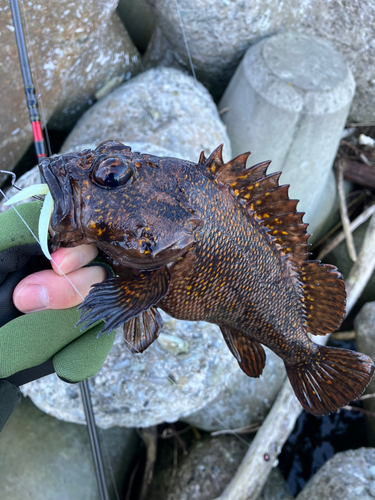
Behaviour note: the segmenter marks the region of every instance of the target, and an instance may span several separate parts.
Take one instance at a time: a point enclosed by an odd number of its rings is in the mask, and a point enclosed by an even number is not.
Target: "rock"
[[[218,107],[226,112],[221,115],[232,143],[232,149],[235,156],[247,150],[252,149],[251,164],[272,159],[269,173],[282,170],[281,184],[290,184],[289,197],[301,200],[297,210],[306,212],[305,221],[310,223],[309,231],[319,237],[319,229],[331,215],[336,197],[336,191],[332,167],[353,95],[355,86],[352,74],[340,54],[320,38],[287,32],[264,40],[250,47],[232,79]]]
[[[155,23],[153,15],[149,6],[145,0],[120,0],[117,9],[117,11],[129,34],[138,49],[145,52],[155,27]]]
[[[0,465],[1,469],[0,486],[2,500],[25,500],[25,498],[47,498],[51,500],[89,499],[100,500],[87,429],[79,425],[66,423],[50,417],[38,410],[28,398],[23,400],[6,424],[1,434],[1,446]],[[110,497],[115,498],[112,476],[112,472],[119,491],[121,491],[124,475],[128,473],[138,446],[139,439],[134,429],[115,428],[100,432],[100,437],[107,482]]]
[[[164,327],[158,339],[141,355],[131,354],[125,343],[122,331],[118,333],[115,343],[100,372],[89,380],[97,424],[104,429],[114,426],[137,427],[148,427],[165,421],[172,422],[182,419],[205,429],[226,429],[262,422],[275,397],[285,375],[281,367],[282,361],[276,362],[275,355],[269,356],[272,366],[265,369],[265,375],[258,379],[251,379],[242,373],[235,359],[226,346],[217,326],[203,322],[192,322],[175,320],[162,312],[164,320]],[[60,419],[76,423],[84,423],[84,416],[78,386],[64,383],[53,374],[22,386],[22,393],[29,396],[40,409]],[[236,404],[236,408],[230,409],[225,407]],[[187,416],[199,411],[192,419]]]
[[[158,67],[164,67],[175,68],[187,74],[190,73],[179,60],[178,56],[162,33],[161,29],[157,26],[152,36],[148,45],[147,50],[142,60],[143,65],[145,69],[150,69]]]
[[[292,500],[293,496],[291,495],[286,482],[283,476],[278,468],[273,468],[261,493],[256,500]]]
[[[374,496],[375,479],[372,474],[373,469],[375,465],[375,448],[360,448],[355,450],[349,450],[344,452],[338,453],[332,458],[326,462],[307,484],[303,490],[296,498],[297,500],[373,500]]]
[[[115,11],[111,18],[95,32],[88,43],[85,51],[75,63],[60,74],[63,84],[54,112],[48,124],[49,128],[61,130],[70,130],[77,120],[90,106],[95,100],[99,100],[112,90],[129,79],[140,71],[140,57],[116,12]],[[72,86],[66,82],[74,82],[74,92],[72,92]]]
[[[325,262],[337,266],[340,272],[343,274],[344,278],[347,278],[353,265],[353,263],[349,256],[346,245],[346,241],[343,241],[329,254],[324,259]],[[375,272],[374,272],[361,295],[356,304],[355,309],[359,310],[366,302],[370,302],[375,300]],[[354,244],[358,254],[360,250],[366,231],[368,224],[368,220],[353,232]]]
[[[187,0],[179,0],[178,4],[183,25],[194,66],[199,80],[207,86],[217,99],[221,96],[247,48],[253,43],[283,30],[291,30],[322,37],[342,53],[349,64],[357,83],[357,91],[350,114],[350,119],[354,121],[375,122],[375,58],[373,25],[375,20],[375,6],[373,2],[364,2],[357,0],[346,3],[344,10],[340,3],[323,0],[299,0],[295,2],[281,2],[277,0],[244,0],[240,2],[216,0],[196,0],[193,5]],[[182,63],[190,70],[189,62],[176,4],[167,0],[148,0],[156,19],[164,35]]]
[[[263,373],[259,379],[248,378],[240,369],[234,373],[230,381],[208,405],[199,411],[182,418],[183,421],[201,429],[208,431],[220,430],[224,428],[229,429],[234,429],[261,423],[265,418],[280,390],[285,378],[285,370],[283,361],[265,346],[267,361]]]
[[[80,0],[69,6],[64,2],[42,0],[38,3],[26,2],[21,11],[32,47],[33,77],[37,92],[41,95],[44,112],[40,114],[44,125],[54,114],[54,120],[67,127],[72,124],[95,97],[95,92],[107,82],[115,77],[127,78],[140,69],[138,53],[117,17],[113,17],[117,1],[96,0],[90,3]],[[11,170],[32,142],[32,136],[16,45],[12,18],[9,3],[5,2],[0,11],[0,58],[2,62],[0,69],[0,77],[2,84],[2,104],[0,114],[0,122],[2,133],[0,148],[1,169]],[[60,119],[56,114],[64,105],[64,117]]]
[[[364,305],[359,313],[356,317],[354,323],[356,334],[356,344],[358,351],[363,352],[375,360],[375,333],[374,329],[375,321],[375,302],[369,302]],[[374,419],[371,417],[367,419],[367,424],[371,445],[375,445],[375,428]],[[365,408],[370,411],[375,412],[375,399],[364,400]],[[366,394],[375,394],[375,379],[373,378],[366,390]]]
[[[114,426],[137,427],[147,427],[158,424],[164,421],[171,422],[200,409],[216,397],[223,386],[230,382],[234,373],[240,368],[225,344],[217,326],[202,322],[192,322],[175,320],[162,313],[165,322],[161,339],[156,341],[141,355],[135,355],[130,352],[123,339],[123,331],[119,332],[113,347],[100,372],[89,380],[97,424],[104,429]],[[63,420],[78,423],[84,422],[84,415],[77,385],[67,384],[63,382],[54,375],[51,375],[22,386],[22,393],[29,396],[38,407],[47,413]]]
[[[150,500],[211,500],[219,496],[235,474],[247,450],[247,445],[232,435],[205,439],[194,443],[189,451],[187,456],[178,462],[177,470],[173,470],[173,459],[172,465],[168,467],[166,458],[161,456],[161,464],[158,462],[150,496]],[[277,469],[273,469],[267,482],[258,500],[291,500],[292,498],[288,491],[286,484],[281,474]]]
[[[88,146],[95,147],[104,140],[115,139],[129,145],[139,142],[151,144],[169,151],[174,156],[197,162],[202,149],[209,155],[220,143],[224,143],[224,156],[229,160],[231,156],[230,143],[215,105],[206,89],[199,83],[195,84],[192,78],[175,69],[163,68],[148,71],[127,82],[93,106],[85,114],[68,137],[63,145],[61,152],[76,151]],[[142,152],[153,152],[144,149]]]
[[[246,444],[233,436],[222,436],[214,438],[210,438],[195,442],[189,450],[187,455],[177,462],[177,469],[172,475],[173,463],[169,465],[171,461],[168,456],[161,455],[160,462],[157,466],[150,496],[150,500],[210,500],[219,496],[234,475],[247,450]],[[169,452],[173,454],[173,448]]]
[[[345,3],[345,9],[339,3],[322,0],[309,1],[299,0],[299,5],[296,12],[296,20],[293,29],[298,25],[301,31],[315,34],[324,38],[332,44],[345,58],[350,67],[356,82],[356,91],[349,115],[349,120],[360,122],[375,122],[375,37],[373,28],[375,21],[375,3],[358,0],[354,0]]]
[[[283,27],[284,21],[284,11],[290,11],[286,3],[280,3],[275,0],[257,1],[247,0],[240,2],[223,2],[219,0],[196,0],[193,5],[187,0],[179,0],[180,17],[175,3],[168,0],[148,0],[158,24],[173,50],[177,53],[180,60],[190,71],[190,65],[185,42],[181,27],[180,15],[197,77],[210,91],[217,98],[221,95],[239,63],[245,51],[256,37],[275,32]]]

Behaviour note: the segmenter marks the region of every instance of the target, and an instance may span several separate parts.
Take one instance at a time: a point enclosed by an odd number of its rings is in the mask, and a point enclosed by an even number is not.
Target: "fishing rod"
[[[97,480],[99,486],[100,498],[106,500],[109,498],[105,482],[102,457],[100,449],[94,418],[87,379],[79,385],[84,406],[90,439],[90,443],[94,459]],[[8,379],[10,382],[13,377],[21,375],[29,378],[22,384],[44,375],[34,376],[30,373],[35,369],[31,368],[18,373]],[[213,415],[207,408],[205,409],[216,422],[220,424],[223,429],[227,426],[215,415]],[[168,374],[163,370],[158,367],[158,371],[164,375],[171,384],[178,387],[176,382],[170,378]],[[35,103],[32,107],[33,117],[37,111],[37,101],[34,94]],[[248,446],[248,443],[240,436],[236,433],[234,433],[237,439],[238,439]],[[192,64],[191,57],[189,57],[190,62],[194,79],[196,82],[195,72]],[[17,0],[11,0],[11,3],[16,5],[18,11],[18,5]],[[53,366],[51,360],[49,360],[51,366],[49,373],[53,373]],[[184,37],[188,55],[190,55],[186,39],[186,37]],[[183,31],[182,19],[179,11],[179,19]],[[137,351],[144,360],[144,353]],[[26,48],[25,47],[26,60],[28,63]],[[30,80],[32,85],[30,68],[29,70]],[[39,134],[36,139],[40,141]],[[177,8],[180,9],[176,0]],[[38,158],[39,163],[42,158]],[[130,344],[125,338],[126,343]],[[20,21],[19,26],[22,28]]]
[[[29,112],[30,121],[32,129],[36,153],[39,164],[47,155],[45,145],[38,109],[38,105],[32,78],[24,36],[20,15],[18,0],[10,0],[12,14],[17,47],[21,68],[27,105]]]
[[[39,163],[47,156],[45,145],[38,109],[38,103],[32,79],[27,50],[19,9],[18,0],[10,0],[16,40],[17,48],[19,56],[27,104],[37,158]],[[79,386],[85,414],[95,470],[101,500],[109,500],[109,496],[104,471],[103,460],[96,426],[94,413],[91,400],[88,381],[87,379],[79,383]],[[54,371],[51,361],[45,363],[42,369],[43,374],[51,373]],[[51,157],[52,152],[48,151]],[[16,382],[17,378],[13,380]]]

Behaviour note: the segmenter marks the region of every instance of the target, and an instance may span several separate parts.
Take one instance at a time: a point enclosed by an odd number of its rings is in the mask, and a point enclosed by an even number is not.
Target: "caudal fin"
[[[314,415],[323,415],[337,410],[341,407],[358,398],[363,392],[373,376],[374,370],[374,363],[368,356],[354,351],[321,346],[311,362],[305,362],[294,365],[286,365],[287,374],[296,396],[305,410]]]

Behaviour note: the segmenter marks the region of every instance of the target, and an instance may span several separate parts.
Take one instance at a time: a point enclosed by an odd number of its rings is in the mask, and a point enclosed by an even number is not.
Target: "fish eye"
[[[94,168],[91,175],[94,183],[99,187],[107,189],[112,189],[132,184],[135,179],[135,171],[131,166],[117,157],[109,157],[99,162]]]

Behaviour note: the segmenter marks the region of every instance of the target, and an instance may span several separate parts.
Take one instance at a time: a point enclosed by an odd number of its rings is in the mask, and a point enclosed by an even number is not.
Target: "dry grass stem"
[[[157,426],[150,427],[141,429],[141,433],[146,447],[146,463],[144,472],[143,476],[142,485],[141,491],[139,496],[139,500],[148,500],[154,473],[154,468],[157,456]]]
[[[214,437],[217,436],[225,434],[242,434],[251,433],[255,432],[260,429],[261,425],[250,425],[244,427],[233,429],[227,429],[211,432],[210,435]]]
[[[338,235],[331,240],[320,252],[317,257],[317,260],[321,260],[332,251],[344,240],[346,236],[344,231],[341,231]],[[375,213],[375,203],[362,212],[354,221],[350,223],[350,232],[353,233],[355,229],[356,229]]]
[[[344,184],[343,182],[344,178],[344,173],[345,163],[342,159],[337,161],[336,168],[336,174],[337,188],[340,204],[340,211],[343,228],[346,237],[346,241],[349,255],[352,261],[356,263],[357,257],[352,235],[350,228],[350,224],[345,197]]]
[[[346,281],[347,297],[347,315],[357,301],[368,282],[375,268],[375,213],[371,217],[371,218],[365,234],[364,240],[357,260],[354,264]]]

